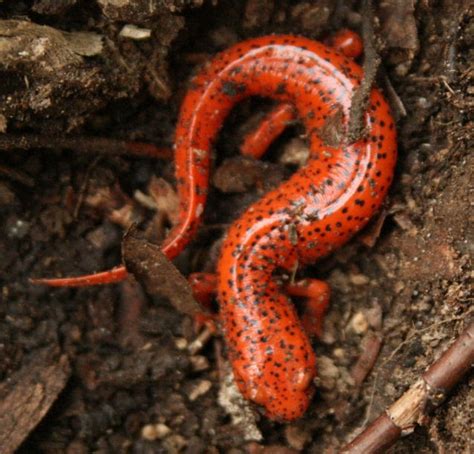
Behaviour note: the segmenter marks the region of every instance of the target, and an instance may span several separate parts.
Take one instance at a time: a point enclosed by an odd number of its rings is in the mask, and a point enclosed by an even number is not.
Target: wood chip
[[[135,40],[145,40],[151,38],[151,30],[144,28],[140,28],[132,24],[126,24],[122,29],[118,35],[123,38],[127,38]]]
[[[201,307],[195,300],[191,288],[186,279],[161,251],[160,247],[141,239],[135,237],[135,229],[131,229],[126,235],[123,242],[123,258],[127,269],[135,276],[137,280],[143,284],[150,295],[160,295],[168,298],[173,306],[182,313],[193,316],[204,311]]]
[[[34,359],[23,367],[5,382],[0,385],[0,444],[2,454],[9,454],[14,452],[44,417],[64,387],[70,375],[70,368],[68,358],[64,355],[53,361],[54,353],[50,348],[34,355]]]

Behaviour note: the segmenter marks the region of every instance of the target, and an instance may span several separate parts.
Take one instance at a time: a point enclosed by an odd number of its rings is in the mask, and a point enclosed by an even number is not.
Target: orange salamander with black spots
[[[252,96],[268,97],[283,103],[278,112],[286,121],[295,114],[306,129],[310,150],[308,162],[279,187],[267,194],[244,213],[229,229],[223,243],[217,269],[216,287],[221,319],[236,382],[244,396],[265,407],[268,417],[279,420],[292,420],[301,416],[309,405],[316,368],[315,356],[308,337],[285,290],[273,275],[278,270],[294,271],[296,266],[312,263],[345,243],[364,226],[381,205],[392,180],[396,158],[396,133],[389,107],[379,91],[372,89],[365,119],[367,136],[354,143],[342,143],[336,147],[325,144],[321,137],[321,129],[329,117],[342,113],[342,124],[347,125],[353,96],[361,81],[362,69],[343,53],[305,38],[285,35],[255,38],[242,42],[219,54],[192,79],[181,109],[176,132],[175,155],[180,211],[179,221],[162,245],[163,251],[171,260],[181,251],[193,236],[201,220],[207,198],[211,147],[227,115],[239,101]],[[53,285],[85,285],[118,281],[126,276],[125,267],[119,267],[112,271],[84,277],[36,281]]]

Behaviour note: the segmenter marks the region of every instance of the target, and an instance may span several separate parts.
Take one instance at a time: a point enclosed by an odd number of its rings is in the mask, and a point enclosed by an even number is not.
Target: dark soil
[[[0,140],[28,133],[49,146],[29,148],[12,140],[0,153],[0,258],[0,395],[32,393],[29,404],[15,413],[10,440],[24,441],[18,452],[249,453],[333,452],[405,391],[472,319],[470,287],[472,243],[470,186],[473,180],[473,60],[474,14],[469,1],[387,1],[375,9],[374,41],[381,57],[378,81],[393,106],[398,122],[400,156],[396,176],[384,212],[356,239],[334,255],[300,274],[327,279],[333,292],[323,336],[314,343],[319,360],[318,392],[303,420],[289,425],[276,424],[257,414],[257,425],[264,439],[251,442],[252,421],[235,426],[217,398],[224,379],[225,348],[218,336],[189,353],[186,347],[198,337],[190,317],[177,311],[166,298],[148,295],[136,282],[82,289],[52,289],[28,284],[28,277],[76,275],[109,268],[119,263],[121,238],[131,221],[138,222],[146,238],[159,244],[175,211],[174,194],[158,176],[174,185],[173,161],[101,155],[99,149],[86,153],[80,142],[94,136],[171,146],[178,109],[191,73],[214,53],[241,39],[274,32],[299,34],[320,40],[344,26],[360,31],[363,19],[356,1],[184,0],[117,2],[105,1],[3,0],[0,11]],[[305,144],[294,137],[303,131],[296,126],[273,145],[264,162],[247,163],[236,157],[244,123],[267,104],[251,100],[233,111],[216,146],[215,177],[206,211],[206,222],[193,243],[175,262],[185,275],[192,271],[213,271],[222,232],[246,206],[288,175],[295,166],[284,165],[282,156],[296,155]],[[472,447],[473,408],[472,377],[461,382],[430,420],[396,445],[391,453],[468,453]],[[139,41],[118,35],[127,23],[152,31],[150,37]],[[351,374],[362,353],[377,360],[368,377]],[[78,147],[54,147],[55,137],[76,137]],[[148,207],[158,198],[159,212]],[[10,452],[6,443],[0,450]]]

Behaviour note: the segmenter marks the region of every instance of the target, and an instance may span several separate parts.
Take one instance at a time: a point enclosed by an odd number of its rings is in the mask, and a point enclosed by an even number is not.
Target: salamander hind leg
[[[197,273],[193,273],[188,276],[188,282],[192,290],[194,298],[201,306],[203,308],[203,312],[197,314],[194,318],[194,326],[197,333],[204,325],[213,333],[217,333],[217,314],[212,312],[212,301],[215,297],[216,292],[217,278],[216,274],[199,272]]]

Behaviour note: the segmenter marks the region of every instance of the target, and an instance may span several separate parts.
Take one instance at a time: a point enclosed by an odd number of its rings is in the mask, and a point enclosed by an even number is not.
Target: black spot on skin
[[[224,81],[222,85],[222,92],[227,95],[233,97],[243,93],[246,89],[246,85],[227,81]]]
[[[282,82],[278,84],[275,92],[277,95],[281,95],[286,93],[286,84]]]

